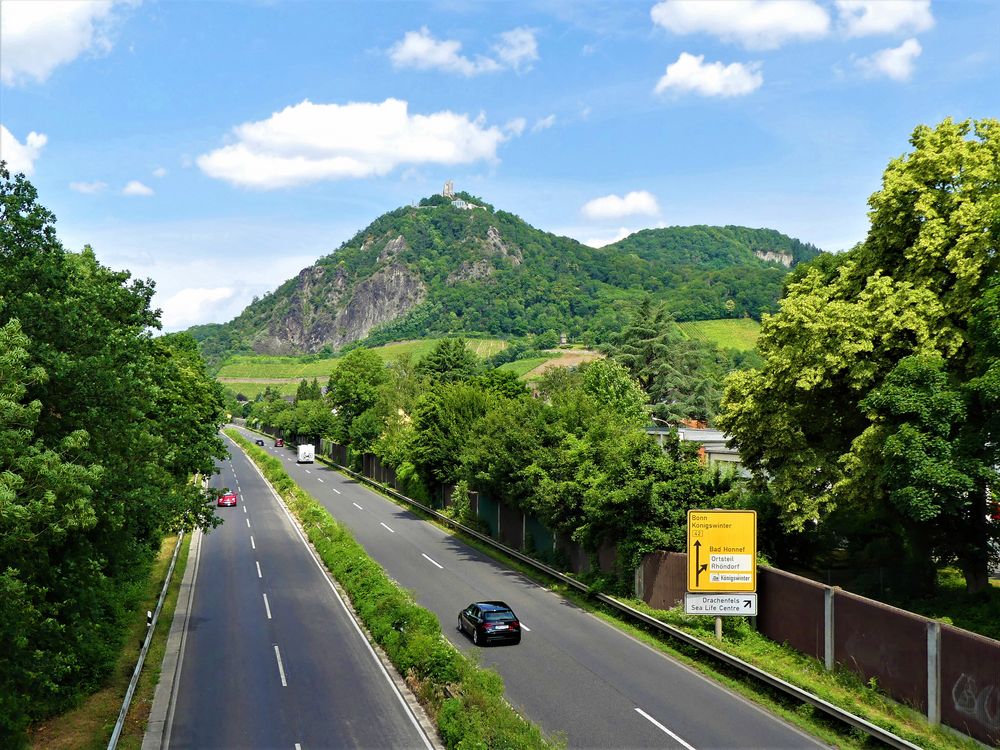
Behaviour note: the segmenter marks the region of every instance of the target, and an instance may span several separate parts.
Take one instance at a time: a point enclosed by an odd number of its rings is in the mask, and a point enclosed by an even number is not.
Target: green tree
[[[342,358],[331,375],[328,387],[328,397],[331,408],[336,409],[339,425],[333,436],[340,442],[347,442],[354,419],[377,404],[380,398],[382,386],[389,382],[391,375],[382,359],[371,350],[359,348],[353,350]]]
[[[794,275],[779,313],[766,320],[757,346],[765,362],[762,368],[731,376],[719,424],[733,435],[743,458],[778,506],[787,529],[798,530],[811,521],[864,533],[851,525],[851,517],[864,516],[880,543],[863,536],[848,540],[855,548],[873,550],[872,562],[887,563],[901,549],[911,551],[919,582],[931,582],[934,562],[960,564],[970,592],[987,587],[990,530],[985,520],[987,498],[996,485],[997,452],[995,407],[997,246],[1000,241],[1000,124],[995,120],[955,123],[948,119],[935,128],[918,126],[911,137],[912,152],[889,163],[881,190],[870,198],[871,229],[865,241],[836,262],[811,264]]]
[[[477,357],[469,351],[464,338],[447,338],[439,341],[431,352],[421,359],[417,366],[419,372],[435,382],[449,383],[470,378],[477,372],[479,364]]]

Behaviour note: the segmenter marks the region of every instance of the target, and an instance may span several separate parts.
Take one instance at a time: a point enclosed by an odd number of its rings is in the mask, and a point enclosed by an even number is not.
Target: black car
[[[263,439],[256,439],[255,444],[259,446],[264,446],[264,444],[265,444]]]
[[[477,645],[485,645],[493,641],[505,641],[517,644],[521,639],[521,627],[516,615],[506,603],[501,601],[485,601],[472,603],[458,614],[458,630],[471,633],[472,641]]]

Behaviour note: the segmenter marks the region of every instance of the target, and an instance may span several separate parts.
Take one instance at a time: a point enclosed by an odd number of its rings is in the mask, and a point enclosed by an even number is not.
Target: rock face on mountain
[[[758,316],[775,308],[787,268],[816,256],[818,249],[772,230],[737,227],[675,227],[642,231],[604,248],[595,248],[533,228],[511,213],[495,210],[479,198],[462,193],[463,200],[478,207],[463,210],[437,197],[384,214],[340,247],[249,306],[230,323],[190,329],[213,360],[232,352],[299,354],[330,351],[360,340],[375,344],[397,339],[473,332],[508,337],[551,331],[566,332],[571,339],[596,342],[626,323],[633,302],[646,296],[666,306],[680,320]]]

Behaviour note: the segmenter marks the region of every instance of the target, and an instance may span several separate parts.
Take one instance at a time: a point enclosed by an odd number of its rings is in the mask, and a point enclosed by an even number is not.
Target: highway
[[[187,565],[196,565],[192,600],[171,713],[164,736],[164,748],[283,748],[287,750],[340,747],[361,748],[431,748],[412,713],[347,612],[286,513],[248,458],[227,438],[232,460],[222,463],[212,485],[238,491],[238,506],[217,509],[225,523],[202,538],[198,558],[193,553]]]
[[[743,698],[611,626],[527,578],[507,568],[343,474],[319,464],[296,464],[294,448],[276,448],[266,439],[266,450],[282,458],[287,472],[352,531],[353,535],[393,578],[413,593],[416,601],[439,616],[445,636],[459,648],[498,670],[505,682],[509,702],[548,733],[561,732],[571,748],[685,748],[689,750],[724,748],[819,748],[825,745]],[[525,627],[521,645],[477,648],[455,628],[459,610],[474,600],[501,599],[511,605]],[[261,436],[243,431],[250,440]]]

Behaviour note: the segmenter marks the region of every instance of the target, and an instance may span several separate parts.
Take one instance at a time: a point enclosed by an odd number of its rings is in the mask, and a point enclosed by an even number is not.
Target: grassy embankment
[[[560,747],[565,743],[544,738],[539,729],[519,715],[504,699],[503,680],[495,671],[481,668],[444,638],[436,615],[415,604],[411,595],[396,584],[339,523],[314,499],[300,488],[285,472],[279,460],[253,445],[234,429],[227,429],[226,434],[236,441],[260,468],[301,524],[306,535],[329,570],[346,592],[356,612],[373,640],[382,648],[436,723],[441,737],[447,748],[517,748],[527,750]]]
[[[151,570],[142,601],[129,628],[116,668],[105,687],[84,699],[76,708],[40,723],[30,729],[30,746],[36,750],[102,750],[106,748],[119,712],[146,633],[146,612],[155,608],[177,540],[176,535],[165,539]],[[121,750],[138,750],[141,746],[157,683],[180,586],[186,565],[191,536],[185,534],[168,591],[118,745]]]

